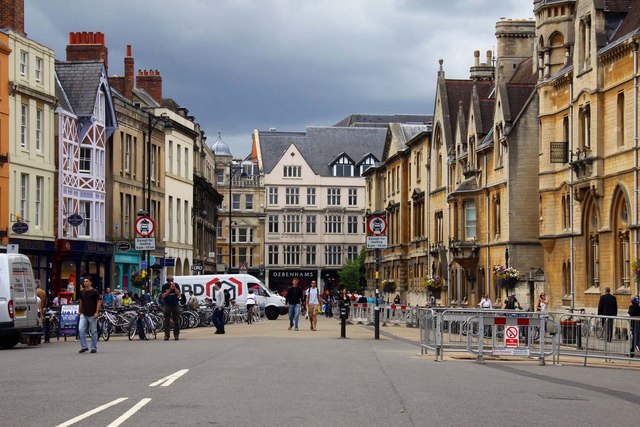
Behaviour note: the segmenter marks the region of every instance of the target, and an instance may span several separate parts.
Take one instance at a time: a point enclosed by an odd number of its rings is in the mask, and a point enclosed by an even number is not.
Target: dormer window
[[[376,164],[377,160],[373,155],[369,154],[358,166],[360,175],[362,175],[367,169]]]
[[[342,155],[334,162],[333,167],[333,176],[340,177],[350,177],[354,176],[354,162],[346,155]]]
[[[97,95],[96,101],[94,107],[94,116],[97,122],[101,124],[105,124],[105,119],[106,101],[104,91],[100,90]]]

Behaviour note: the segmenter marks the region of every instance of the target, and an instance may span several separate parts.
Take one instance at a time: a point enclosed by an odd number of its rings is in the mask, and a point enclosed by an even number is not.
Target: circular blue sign
[[[82,216],[78,214],[72,214],[67,218],[67,222],[72,226],[78,226],[82,224],[84,220]]]
[[[22,221],[16,221],[12,226],[12,231],[17,234],[23,234],[27,232],[29,228],[28,224],[26,222]]]

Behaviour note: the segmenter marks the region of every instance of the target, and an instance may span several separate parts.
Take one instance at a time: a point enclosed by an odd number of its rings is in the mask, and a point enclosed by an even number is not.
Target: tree
[[[361,280],[362,274],[361,272],[364,268],[365,251],[363,248],[357,258],[353,260],[347,260],[345,264],[339,273],[340,282],[343,287],[349,291],[357,291],[362,289]]]

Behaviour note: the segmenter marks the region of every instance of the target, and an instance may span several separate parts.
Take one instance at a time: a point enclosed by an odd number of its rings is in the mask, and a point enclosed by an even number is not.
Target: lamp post
[[[204,267],[205,261],[207,257],[203,254],[206,254],[206,248],[204,244],[205,238],[204,240],[205,221],[208,215],[208,213],[203,202],[204,201],[195,201],[193,206],[191,212],[192,225],[195,225],[194,242],[195,242],[194,247],[197,248],[197,255],[199,255],[202,248],[202,261],[200,265],[200,269],[198,274],[202,274]],[[200,222],[202,225],[202,238],[198,240],[198,225]]]
[[[147,139],[146,154],[143,150],[143,174],[146,178],[146,182],[143,182],[143,204],[146,197],[146,213],[144,209],[142,209],[138,212],[138,216],[142,216],[145,212],[147,216],[151,217],[151,181],[152,173],[151,169],[152,147],[152,133],[155,126],[161,122],[163,122],[165,128],[169,129],[173,128],[171,122],[165,114],[157,116],[147,110]],[[150,291],[151,275],[151,267],[150,263],[151,251],[147,249],[146,254],[146,274],[147,282],[145,286],[148,293]]]
[[[247,175],[243,170],[241,164],[237,164],[229,163],[229,180],[228,184],[229,198],[229,231],[229,263],[227,267],[227,273],[230,273],[233,257],[233,251],[232,228],[233,223],[232,218],[232,184],[233,178],[236,174],[240,173],[240,177],[246,177]]]

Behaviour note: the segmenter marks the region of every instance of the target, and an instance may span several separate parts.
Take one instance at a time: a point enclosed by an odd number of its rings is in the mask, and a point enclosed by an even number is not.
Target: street
[[[281,426],[371,425],[375,426],[474,425],[635,425],[640,410],[639,369],[630,367],[538,366],[536,361],[490,361],[483,365],[467,360],[434,361],[432,356],[421,356],[418,344],[418,330],[401,327],[383,327],[380,341],[374,341],[371,328],[360,325],[348,325],[346,339],[340,339],[339,321],[320,317],[317,332],[309,331],[308,324],[302,318],[300,332],[287,330],[288,320],[280,319],[252,325],[228,325],[226,335],[214,335],[213,327],[182,331],[180,341],[144,341],[115,337],[106,343],[99,341],[97,354],[78,354],[79,344],[73,339],[1,351],[3,397],[0,408],[2,426],[145,426],[168,425]]]

